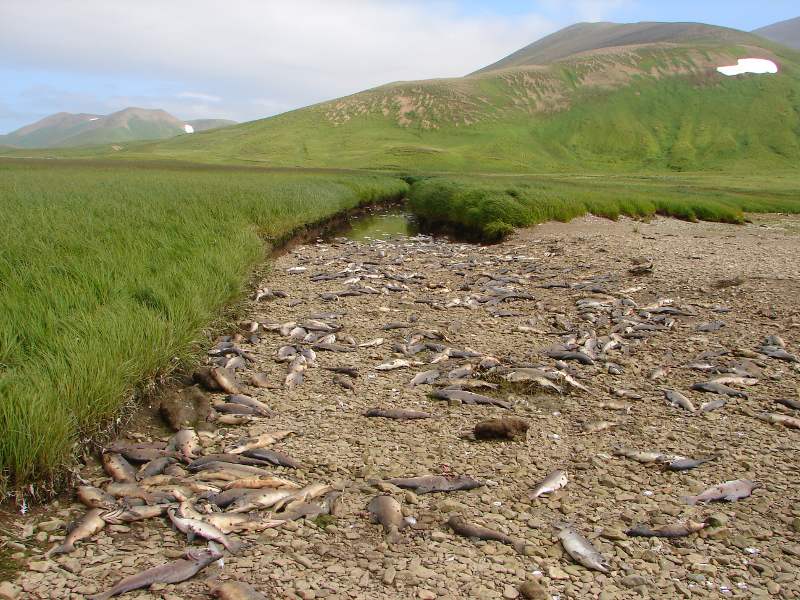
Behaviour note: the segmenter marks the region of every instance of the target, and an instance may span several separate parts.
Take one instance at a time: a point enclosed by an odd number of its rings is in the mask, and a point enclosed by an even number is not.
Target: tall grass
[[[273,173],[250,169],[146,167],[120,164],[71,164],[60,161],[0,161],[0,203],[3,217],[0,244],[0,489],[54,476],[68,460],[75,441],[107,424],[136,385],[176,362],[224,304],[237,296],[252,266],[265,257],[265,242],[285,237],[291,230],[365,203],[402,197],[408,188],[402,180],[381,176],[331,173]]]
[[[468,237],[486,242],[498,241],[512,232],[514,227],[524,227],[550,220],[567,221],[588,213],[613,219],[622,215],[644,218],[659,214],[692,221],[701,220],[734,223],[744,223],[746,212],[800,212],[800,195],[793,191],[800,177],[791,178],[789,182],[765,182],[762,187],[736,187],[721,176],[711,178],[653,177],[608,178],[592,177],[482,177],[457,176],[422,179],[413,183],[409,197],[409,206],[423,224],[433,228],[448,228]],[[736,182],[747,180],[741,177],[728,177]]]

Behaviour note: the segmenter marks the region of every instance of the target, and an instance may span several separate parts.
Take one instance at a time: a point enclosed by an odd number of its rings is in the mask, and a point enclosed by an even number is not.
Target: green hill
[[[761,28],[753,31],[753,33],[765,38],[792,48],[800,49],[800,17],[797,17]]]
[[[794,169],[800,157],[800,53],[745,32],[707,25],[650,23],[627,25],[602,23],[576,25],[546,38],[474,74],[459,78],[394,83],[262,120],[160,142],[126,144],[115,156],[133,158],[162,158],[206,162],[233,162],[279,166],[367,168],[412,171],[534,172],[701,170],[747,168]],[[781,66],[778,74],[725,77],[716,68],[747,57],[771,59]]]
[[[203,131],[230,125],[235,122],[218,119],[204,119],[193,121],[182,121],[165,111],[135,108],[128,108],[108,115],[57,113],[6,135],[0,135],[0,145],[19,148],[60,148],[169,138],[189,132],[184,126],[188,125],[195,131]]]

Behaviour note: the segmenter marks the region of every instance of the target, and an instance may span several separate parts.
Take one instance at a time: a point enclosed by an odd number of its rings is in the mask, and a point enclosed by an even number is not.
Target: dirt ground
[[[780,335],[789,354],[800,353],[800,218],[767,214],[744,226],[684,222],[658,218],[649,223],[588,217],[567,224],[551,223],[520,231],[501,245],[483,247],[417,238],[361,244],[342,240],[298,246],[280,258],[262,286],[287,292],[288,297],[250,302],[248,318],[267,325],[315,318],[340,327],[337,344],[349,333],[359,344],[383,337],[383,344],[347,352],[321,351],[294,390],[283,387],[288,365],[275,361],[277,348],[292,342],[261,325],[259,344],[240,344],[257,359],[237,376],[244,383],[251,371],[267,373],[270,389],[242,388],[274,409],[276,415],[242,427],[217,428],[204,449],[213,453],[244,435],[286,429],[298,432],[273,446],[304,464],[298,469],[275,467],[269,470],[301,484],[326,483],[343,492],[340,516],[292,522],[260,532],[233,534],[246,548],[185,582],[129,593],[123,597],[172,600],[209,597],[210,583],[233,580],[249,583],[268,598],[518,598],[521,583],[537,579],[541,598],[800,598],[800,431],[760,420],[762,412],[800,417],[800,412],[776,403],[776,398],[799,400],[800,365],[758,353],[766,336]],[[64,535],[62,525],[86,511],[77,501],[34,516],[20,516],[13,531],[23,568],[15,582],[0,585],[0,597],[80,599],[112,586],[119,578],[177,558],[190,543],[163,518],[107,527],[66,556],[26,555],[26,539],[48,549]],[[447,384],[447,372],[489,356],[499,358],[502,367],[475,374],[469,381],[503,382],[499,389],[474,391],[511,402],[511,409],[435,399],[429,393]],[[471,491],[420,494],[380,482],[387,478],[430,474],[466,474],[485,484]],[[401,531],[399,542],[390,544],[380,525],[371,523],[365,507],[381,491],[394,495],[413,524]],[[566,521],[593,544],[610,566],[607,573],[586,569],[565,553],[552,525]],[[475,441],[468,435],[481,419],[518,416],[530,425],[525,441]],[[588,392],[556,379],[564,394],[503,381],[510,368],[535,366],[568,374]],[[453,514],[528,542],[522,553],[503,543],[459,537],[444,524]],[[698,468],[681,473],[614,454],[619,447],[695,458],[717,456]],[[753,495],[738,501],[691,505],[683,498],[737,478],[757,481]],[[748,398],[702,393],[690,387],[744,366],[757,382],[729,384]],[[631,537],[624,533],[639,522],[654,528],[686,521],[708,522],[707,528],[681,538]],[[467,358],[443,357],[431,349],[407,356],[395,350],[420,331],[429,335],[425,341],[481,355]],[[558,343],[595,351],[593,364],[561,363],[542,352]],[[364,417],[364,411],[372,407],[416,409],[435,417],[411,421]],[[531,501],[529,491],[556,468],[567,472],[567,486]],[[355,366],[359,373],[352,392],[335,384],[332,366]],[[679,390],[699,409],[693,412],[668,404],[663,389]],[[442,378],[432,385],[408,386],[416,372],[439,369]],[[110,480],[97,465],[84,467],[82,477],[100,487]],[[319,294],[367,287],[377,292],[325,300]],[[412,365],[383,372],[374,367],[400,358]],[[720,409],[702,413],[698,407],[717,398],[728,400]],[[603,353],[591,341],[618,340]],[[343,273],[339,279],[311,281],[320,274]],[[686,366],[693,362],[710,363],[706,373]],[[504,298],[510,292],[524,292],[534,298]],[[383,330],[391,322],[407,323],[405,328]]]

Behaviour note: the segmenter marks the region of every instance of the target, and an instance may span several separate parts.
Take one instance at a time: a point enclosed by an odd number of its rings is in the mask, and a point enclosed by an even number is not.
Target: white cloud
[[[347,94],[395,80],[463,75],[490,63],[558,28],[557,24],[535,14],[511,17],[467,15],[459,11],[457,1],[345,0],[229,0],[224,3],[213,0],[80,0],[1,0],[0,5],[0,65],[101,76],[109,78],[150,79],[173,83],[172,102],[193,109],[213,104],[215,114],[224,111],[240,120],[269,114],[258,110],[284,110]],[[182,118],[193,116],[180,109]]]
[[[580,19],[586,21],[602,21],[608,18],[609,15],[620,9],[629,7],[633,4],[633,0],[577,0],[575,3],[575,9]]]

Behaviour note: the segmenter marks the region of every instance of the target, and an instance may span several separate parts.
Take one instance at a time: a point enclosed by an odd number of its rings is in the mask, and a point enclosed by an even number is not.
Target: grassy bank
[[[408,186],[397,178],[358,174],[271,172],[250,169],[27,161],[0,161],[0,199],[4,221],[0,233],[0,350],[0,489],[50,479],[68,460],[76,441],[108,423],[136,385],[183,358],[203,327],[209,324],[224,304],[238,296],[251,268],[265,256],[265,241],[285,238],[293,230],[362,204],[403,196]]]
[[[502,239],[516,227],[523,227],[550,220],[566,221],[588,213],[615,219],[622,215],[645,218],[658,214],[682,219],[742,223],[746,212],[800,212],[800,196],[797,192],[800,176],[793,174],[768,178],[727,176],[719,175],[672,175],[645,177],[554,176],[484,177],[475,176],[435,177],[419,180],[411,186],[409,208],[429,227],[450,229],[477,240],[490,242]]]

